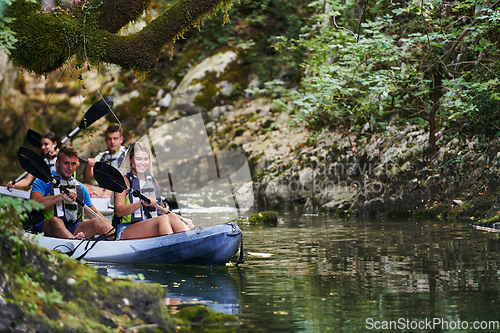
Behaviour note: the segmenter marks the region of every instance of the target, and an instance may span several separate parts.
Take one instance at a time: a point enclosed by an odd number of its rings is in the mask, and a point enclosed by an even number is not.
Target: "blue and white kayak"
[[[104,198],[92,198],[93,204],[99,212],[100,212],[105,216],[112,215],[114,212],[114,208],[110,204],[110,200],[109,196]],[[30,199],[30,192],[22,190],[14,189],[10,189],[10,190],[6,187],[0,185],[0,196],[8,196],[21,198],[26,199]]]
[[[16,189],[8,189],[7,187],[1,186],[0,187],[0,196],[6,196],[17,197],[25,199],[29,199],[30,195],[31,194],[27,191],[20,190]]]
[[[146,239],[132,240],[104,241],[63,239],[43,236],[37,240],[38,244],[44,248],[70,254],[74,257],[94,262],[135,263],[191,264],[200,265],[222,265],[228,262],[238,251],[242,237],[241,229],[234,223],[227,223],[203,228],[186,232]]]

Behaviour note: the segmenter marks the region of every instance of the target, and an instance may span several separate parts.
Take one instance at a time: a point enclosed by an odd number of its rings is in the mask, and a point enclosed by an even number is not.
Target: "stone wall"
[[[437,133],[439,152],[434,156],[427,156],[428,132],[413,125],[391,126],[382,134],[369,132],[369,125],[359,132],[336,131],[324,132],[312,141],[306,126],[295,124],[286,113],[280,112],[268,100],[258,99],[238,106],[207,127],[212,129],[212,141],[217,149],[241,150],[249,159],[254,180],[255,198],[260,210],[287,210],[308,213],[328,212],[343,216],[357,215],[366,216],[386,215],[396,217],[419,215],[438,217],[455,216],[476,219],[488,217],[494,218],[498,210],[496,190],[500,173],[500,156],[498,142],[481,142],[476,138],[460,141],[456,139],[446,142],[441,131]]]

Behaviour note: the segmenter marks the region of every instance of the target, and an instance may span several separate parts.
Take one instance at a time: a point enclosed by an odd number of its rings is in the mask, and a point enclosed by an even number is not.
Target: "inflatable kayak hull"
[[[95,262],[136,263],[190,264],[201,265],[222,265],[228,262],[238,251],[242,237],[241,229],[234,223],[228,223],[204,228],[200,230],[196,230],[170,235],[138,240],[100,241],[90,240],[76,240],[64,239],[42,236],[36,240],[39,245],[47,249],[69,254],[73,257]]]

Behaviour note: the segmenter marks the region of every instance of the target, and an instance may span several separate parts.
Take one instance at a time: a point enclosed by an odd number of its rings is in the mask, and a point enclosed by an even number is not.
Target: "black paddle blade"
[[[110,165],[101,162],[97,162],[94,166],[94,175],[95,179],[100,186],[111,191],[120,193],[127,189],[124,179],[122,175],[119,170]]]
[[[52,179],[49,166],[45,162],[42,157],[33,151],[25,147],[20,147],[18,151],[18,158],[20,163],[24,170],[36,177],[40,179],[44,182],[50,182]]]
[[[27,135],[28,142],[34,146],[39,148],[41,147],[41,143],[42,135],[35,131],[28,128]]]
[[[80,129],[86,128],[105,115],[109,112],[114,103],[113,98],[109,96],[100,100],[91,106],[91,108],[86,112],[79,125]]]

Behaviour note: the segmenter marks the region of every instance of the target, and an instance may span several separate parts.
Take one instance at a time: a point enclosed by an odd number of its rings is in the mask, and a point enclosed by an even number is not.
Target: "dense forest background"
[[[156,68],[146,73],[123,69],[110,89],[102,86],[102,94],[126,94],[136,90],[140,94],[114,109],[128,133],[139,135],[137,129],[148,112],[155,109],[159,90],[169,91],[172,81],[179,83],[188,70],[207,57],[228,50],[237,51],[239,61],[225,75],[233,80],[230,95],[221,97],[216,87],[210,87],[210,75],[205,76],[207,87],[195,101],[205,112],[221,105],[233,105],[259,97],[269,97],[279,109],[288,112],[295,123],[307,125],[311,142],[322,132],[334,129],[348,132],[361,131],[367,135],[384,132],[390,126],[416,125],[429,133],[428,145],[423,153],[432,154],[455,138],[464,142],[475,136],[486,142],[491,141],[499,128],[498,47],[499,2],[475,1],[369,1],[243,0],[234,3],[228,12],[231,23],[224,25],[224,14],[205,21],[199,29],[190,30],[173,44],[165,46]],[[89,65],[74,60],[46,77],[43,98],[26,100],[23,113],[11,118],[9,108],[18,107],[3,101],[1,112],[5,115],[2,126],[10,128],[0,138],[14,144],[2,148],[2,163],[6,168],[15,158],[16,147],[23,143],[25,130],[32,127],[41,132],[49,129],[59,133],[66,133],[81,116],[81,111],[67,101],[49,98],[56,93],[65,93],[69,99],[81,94],[89,105],[99,99],[98,95],[88,95],[81,78],[90,70],[106,71],[106,64]],[[152,3],[148,13],[139,20],[146,22],[173,3],[165,0]],[[16,46],[8,29],[9,19],[4,17],[1,22],[3,29],[1,40],[5,49]],[[22,93],[26,87],[26,78],[20,77],[16,88]],[[172,110],[161,108],[158,113],[165,114]],[[117,120],[109,115],[108,122]]]

